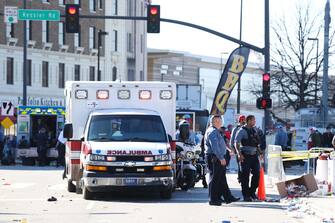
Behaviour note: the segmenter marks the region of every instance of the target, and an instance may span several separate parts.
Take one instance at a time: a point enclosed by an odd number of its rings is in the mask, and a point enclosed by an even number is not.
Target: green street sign
[[[60,19],[60,11],[58,10],[42,10],[24,9],[19,9],[18,12],[18,20],[35,20],[39,21],[43,20],[52,21],[59,21]]]

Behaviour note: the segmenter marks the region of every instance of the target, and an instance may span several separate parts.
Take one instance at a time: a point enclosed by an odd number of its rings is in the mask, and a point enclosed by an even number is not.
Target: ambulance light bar
[[[127,100],[125,99],[130,99],[130,90],[119,90],[118,93],[118,99]]]
[[[97,90],[96,95],[97,99],[108,99],[109,97],[109,91],[107,90]]]
[[[139,93],[139,99],[146,100],[150,100],[151,98],[151,91],[149,90],[140,90]]]
[[[86,90],[77,90],[76,89],[75,94],[76,99],[87,99],[88,97],[88,91]]]
[[[161,90],[160,93],[160,98],[164,100],[172,99],[172,91],[170,90]]]

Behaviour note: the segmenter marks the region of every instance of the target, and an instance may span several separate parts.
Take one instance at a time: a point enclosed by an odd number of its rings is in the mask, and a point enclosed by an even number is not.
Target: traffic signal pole
[[[23,98],[22,105],[25,106],[27,105],[27,31],[26,33],[27,27],[27,21],[25,20],[24,19],[23,24],[23,61]],[[24,0],[23,3],[23,9],[26,9],[26,0]]]
[[[212,34],[230,41],[245,47],[247,47],[257,52],[264,54],[264,48],[261,48],[246,42],[240,40],[235,38],[219,32],[202,26],[182,21],[169,19],[161,18],[160,17],[160,21],[163,22],[172,23],[190,27],[204,31]],[[147,20],[147,17],[133,16],[110,16],[90,15],[79,15],[80,20],[81,19],[109,19],[130,20]],[[61,15],[61,17],[65,17],[65,15]]]
[[[269,22],[269,0],[265,0],[265,28],[265,36],[264,43],[265,41],[264,54],[264,72],[270,74],[270,41]],[[270,112],[268,108],[267,108],[265,109],[264,110],[264,123],[263,128],[265,131],[269,130],[270,126]],[[270,92],[269,90],[268,95],[270,98]]]

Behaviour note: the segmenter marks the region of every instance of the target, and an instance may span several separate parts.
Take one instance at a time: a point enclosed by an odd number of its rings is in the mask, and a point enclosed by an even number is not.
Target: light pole
[[[97,70],[98,75],[97,80],[100,81],[101,81],[101,77],[100,64],[100,49],[102,44],[101,41],[101,36],[104,35],[108,35],[108,32],[107,32],[100,30],[98,32],[98,54],[97,52],[98,60]]]
[[[317,103],[317,90],[318,74],[318,59],[319,43],[319,39],[317,38],[308,38],[308,40],[315,41],[317,41],[316,57],[316,61],[315,76],[315,106]]]
[[[240,114],[240,104],[241,88],[241,78],[243,76],[239,76],[241,77],[238,79],[237,97],[237,114]],[[242,22],[243,16],[243,0],[241,0],[240,3],[240,29],[239,40],[242,41],[242,26],[243,20]]]

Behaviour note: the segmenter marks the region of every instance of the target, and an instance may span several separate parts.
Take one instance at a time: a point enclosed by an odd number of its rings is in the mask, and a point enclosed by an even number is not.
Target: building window
[[[60,6],[64,6],[66,4],[66,0],[59,0],[59,4]]]
[[[96,12],[96,0],[89,0],[89,6],[90,12]]]
[[[64,24],[64,22],[62,26],[63,28],[63,44],[66,45],[66,28]]]
[[[7,23],[6,28],[6,37],[9,38],[11,37],[14,38],[14,23],[8,24],[10,23]]]
[[[59,75],[58,84],[59,88],[64,88],[65,84],[65,64],[63,63],[59,63]]]
[[[128,69],[128,81],[135,81],[135,73],[133,69]]]
[[[42,0],[43,3],[50,3],[49,0]]]
[[[94,66],[90,66],[89,71],[89,81],[95,81],[95,67]]]
[[[118,31],[117,30],[113,30],[113,34],[112,38],[113,44],[113,49],[112,50],[116,52],[117,52],[118,48],[117,46],[118,44],[118,37],[117,39]]]
[[[58,28],[58,41],[59,45],[63,45],[65,44],[64,41],[64,36],[65,38],[64,33],[64,26],[63,28],[64,24],[61,22],[60,21]]]
[[[140,9],[141,13],[141,16],[144,16],[144,12],[145,10],[143,5],[144,5],[142,1],[141,4],[141,9],[140,7],[141,11]]]
[[[8,57],[7,58],[7,78],[6,83],[12,85],[14,84],[14,58]]]
[[[96,43],[95,45],[96,41],[96,28],[94,27],[90,27],[89,30],[89,48],[91,49],[96,48]]]
[[[112,11],[113,15],[118,15],[118,0],[113,0],[112,5]]]
[[[80,65],[75,65],[75,73],[74,80],[76,81],[80,81]]]
[[[144,72],[142,71],[140,71],[140,81],[144,81]]]
[[[114,66],[112,70],[112,81],[115,81],[117,78],[117,68]]]
[[[133,7],[133,3],[132,5],[133,0],[127,0],[127,16],[132,16],[132,14],[133,8],[132,10]]]
[[[133,44],[132,37],[132,33],[128,33],[127,36],[127,51],[129,52],[133,52]]]
[[[99,9],[103,9],[103,0],[97,0],[98,2],[98,7]]]
[[[140,48],[142,54],[144,50],[144,41],[143,34],[141,34],[140,39],[140,45],[141,43]]]
[[[26,29],[26,33],[28,40],[32,40],[32,21],[30,20],[25,24],[27,24]]]
[[[81,0],[75,0],[74,3],[74,4],[78,4],[81,9]]]
[[[44,43],[48,43],[49,41],[49,21],[42,21],[42,42]]]
[[[32,60],[27,60],[27,77],[26,82],[28,86],[31,86],[32,84]]]
[[[81,37],[80,33],[75,33],[74,36],[74,46],[76,47],[80,47],[81,45],[81,40],[80,42],[81,38]]]
[[[48,76],[49,72],[49,66],[48,62],[44,61],[42,63],[42,87],[48,87],[48,80],[49,74]]]

